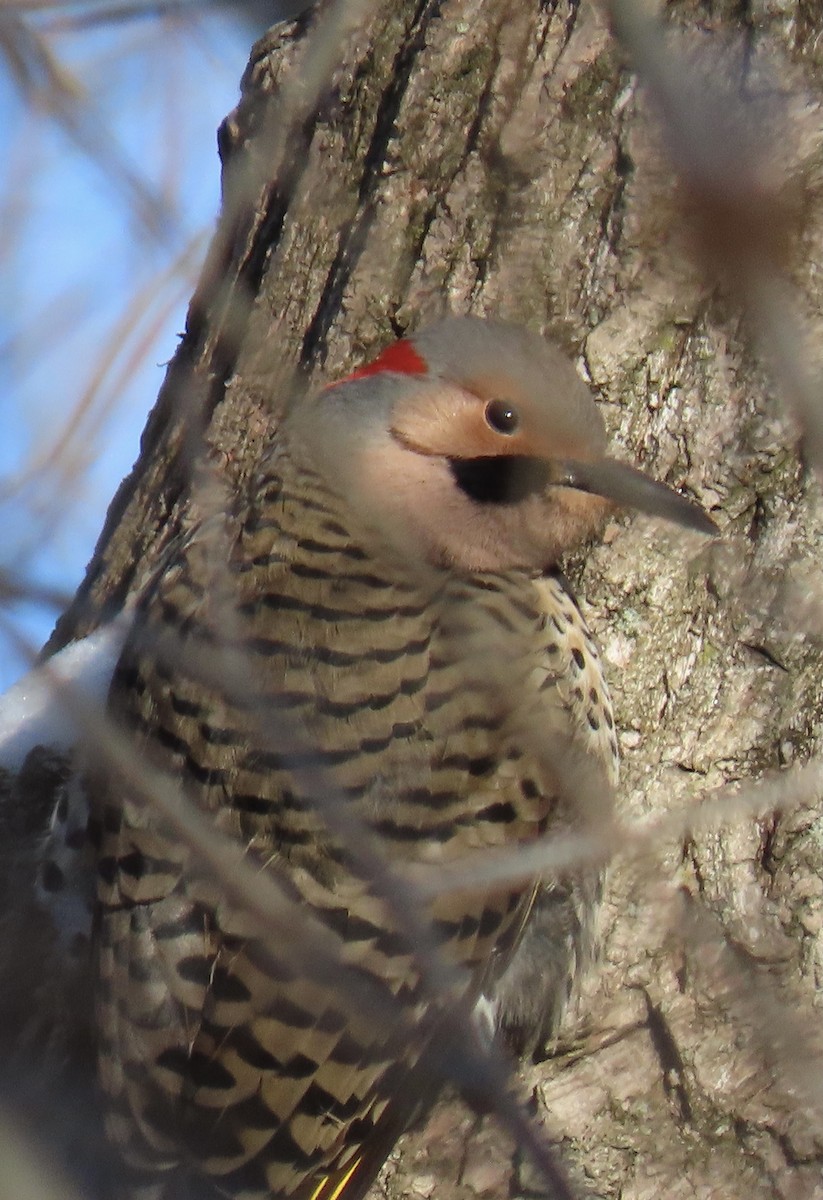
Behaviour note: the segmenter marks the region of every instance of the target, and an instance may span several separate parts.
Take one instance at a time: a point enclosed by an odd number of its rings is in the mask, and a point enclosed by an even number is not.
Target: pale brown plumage
[[[528,331],[498,323],[454,318],[393,347],[373,365],[296,409],[245,505],[192,533],[144,597],[112,686],[110,711],[150,760],[172,774],[190,800],[340,938],[342,959],[404,1013],[403,1036],[383,1026],[322,963],[314,976],[260,937],[157,816],[109,777],[95,780],[94,836],[99,845],[98,992],[100,1078],[109,1106],[108,1131],[141,1182],[192,1177],[197,1196],[211,1179],[218,1194],[240,1197],[329,1197],[357,1163],[344,1194],[361,1196],[413,1105],[401,1095],[434,1036],[442,1008],[471,1002],[509,952],[532,892],[521,887],[441,899],[425,917],[444,956],[462,969],[437,1000],[422,977],[412,929],[334,823],[335,811],[378,842],[389,864],[447,863],[474,848],[515,843],[576,824],[575,805],[550,747],[562,744],[614,776],[617,750],[609,700],[592,639],[555,566],[559,555],[593,535],[611,505],[596,492],[601,469],[604,493],[700,526],[700,510],[604,459],[604,428],[589,393],[562,354]],[[572,922],[543,1006],[518,1002],[516,964],[511,967],[502,1021],[529,1043],[529,1026],[549,1025],[584,939],[593,887],[557,894]]]

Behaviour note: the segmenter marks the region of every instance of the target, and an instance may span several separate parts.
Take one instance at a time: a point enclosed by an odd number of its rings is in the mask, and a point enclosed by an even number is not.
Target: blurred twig
[[[146,182],[145,176],[129,163],[95,109],[87,103],[85,86],[53,54],[45,38],[14,11],[0,9],[0,55],[4,56],[11,75],[22,97],[33,106],[44,107],[71,141],[98,166],[108,182],[119,188],[140,222],[146,234],[156,241],[164,241],[174,232],[175,218],[167,205]]]
[[[31,459],[21,471],[0,482],[0,503],[38,478],[48,483],[48,497],[39,504],[53,513],[56,493],[63,497],[72,480],[84,476],[94,455],[100,426],[159,335],[191,284],[191,275],[202,257],[204,235],[198,235],[187,243],[177,256],[135,293],[112,331],[107,345],[94,365],[91,378],[61,426],[38,444]]]
[[[704,267],[729,289],[747,314],[760,349],[802,431],[805,455],[823,481],[823,378],[811,365],[802,340],[803,319],[788,281],[789,257],[802,229],[803,201],[793,177],[796,135],[788,116],[788,97],[775,87],[746,88],[749,54],[740,52],[741,69],[737,82],[718,68],[717,50],[689,42],[689,58],[685,53],[685,38],[677,48],[666,27],[643,0],[603,0],[615,34],[650,95],[661,120],[667,147],[685,198],[684,213],[690,222]]]

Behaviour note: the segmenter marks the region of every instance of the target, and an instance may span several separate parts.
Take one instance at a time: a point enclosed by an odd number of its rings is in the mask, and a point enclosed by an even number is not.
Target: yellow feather
[[[330,1177],[325,1177],[306,1200],[339,1200],[348,1184],[363,1159],[359,1155],[334,1186],[332,1191],[327,1194],[326,1189],[330,1182]]]

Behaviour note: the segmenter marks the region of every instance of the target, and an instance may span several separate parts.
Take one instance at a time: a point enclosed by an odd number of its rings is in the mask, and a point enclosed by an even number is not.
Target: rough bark
[[[801,763],[817,754],[821,733],[821,574],[817,553],[823,522],[817,485],[802,470],[791,427],[732,307],[695,266],[654,118],[595,5],[492,0],[384,0],[373,5],[366,29],[345,34],[332,87],[301,112],[293,79],[305,66],[307,20],[279,28],[254,48],[240,104],[221,131],[226,206],[185,334],[145,433],[140,461],[115,500],[85,583],[49,645],[51,650],[87,631],[134,590],[192,510],[243,484],[273,436],[285,399],[445,309],[502,315],[551,332],[582,360],[621,454],[696,496],[715,513],[723,535],[716,545],[640,520],[614,522],[604,544],[570,569],[610,671],[624,761],[620,806],[627,820],[687,814],[639,847],[629,838],[611,869],[602,964],[553,1058],[525,1072],[537,1109],[593,1194],[635,1200],[648,1196],[822,1196],[823,1108],[816,1008],[823,958],[823,838],[814,787],[785,789],[786,809],[757,819],[732,803],[727,825],[691,830],[687,818],[707,790]],[[538,1185],[496,1129],[448,1100],[394,1152],[377,1188],[388,1197],[531,1194]],[[804,0],[671,5],[669,14],[703,46],[731,32],[756,56],[765,49],[776,56],[775,78],[817,105],[823,72],[816,6]],[[811,203],[792,273],[812,334],[820,324],[823,222]],[[811,200],[819,194],[820,145],[813,137],[789,170]],[[732,47],[724,63],[743,78],[753,59]]]

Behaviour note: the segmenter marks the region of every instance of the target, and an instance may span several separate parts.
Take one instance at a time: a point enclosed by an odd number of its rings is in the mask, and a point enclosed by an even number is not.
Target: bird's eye
[[[488,425],[498,433],[510,435],[516,432],[519,426],[519,415],[515,407],[503,400],[491,400],[485,407],[485,418]]]

